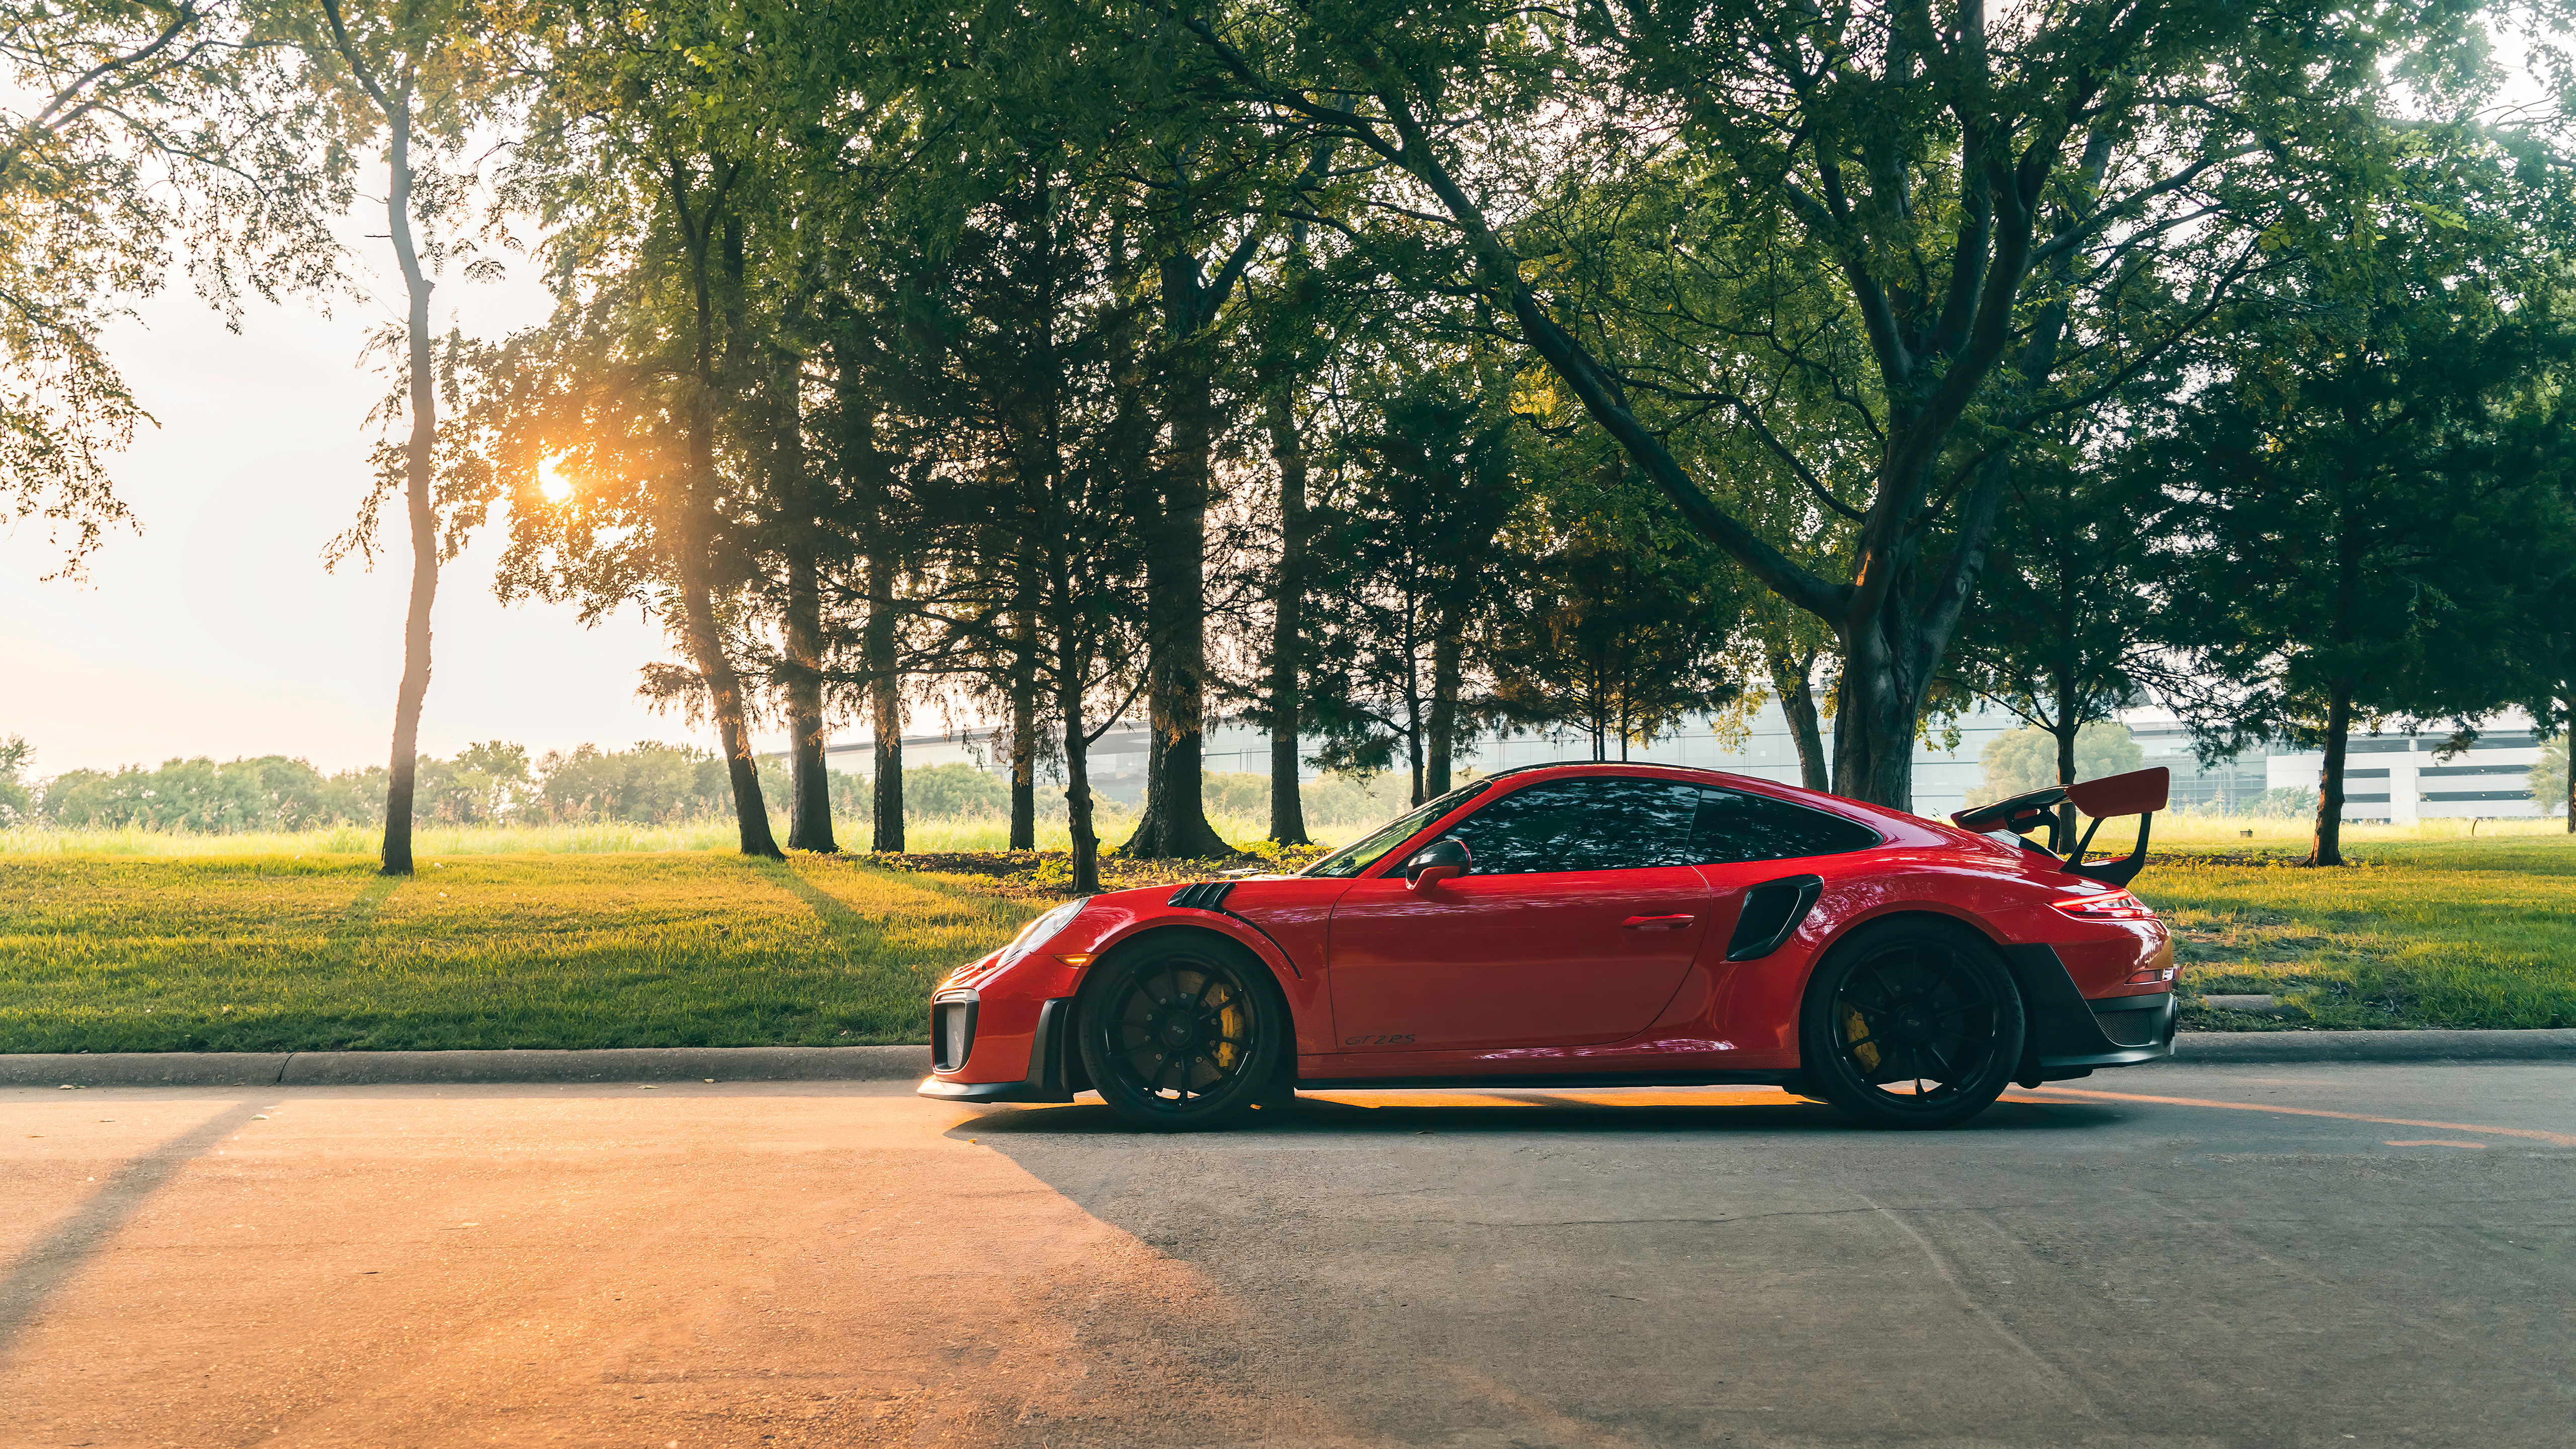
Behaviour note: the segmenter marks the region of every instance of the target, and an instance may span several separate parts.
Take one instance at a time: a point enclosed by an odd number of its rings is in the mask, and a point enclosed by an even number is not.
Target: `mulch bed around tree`
[[[1069,897],[1072,893],[1070,855],[1064,851],[852,853],[849,858],[859,863],[904,871],[956,877],[965,885],[1008,897],[1026,899]],[[1293,871],[1326,853],[1325,847],[1287,847],[1274,854],[1243,852],[1227,858],[1199,860],[1130,859],[1107,854],[1099,863],[1103,892],[1166,884],[1176,886],[1233,874]]]

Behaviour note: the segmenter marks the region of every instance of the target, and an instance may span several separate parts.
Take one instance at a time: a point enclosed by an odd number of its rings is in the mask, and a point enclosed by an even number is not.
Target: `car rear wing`
[[[1985,834],[2002,828],[2020,836],[2055,820],[2056,807],[2069,801],[2092,822],[2061,865],[2064,872],[2124,887],[2145,865],[2153,814],[2169,804],[2170,770],[2162,766],[2078,783],[2047,788],[1955,813],[1951,818],[1959,827]],[[2103,820],[2132,813],[2140,818],[2134,849],[2126,856],[2087,865],[2083,858]]]

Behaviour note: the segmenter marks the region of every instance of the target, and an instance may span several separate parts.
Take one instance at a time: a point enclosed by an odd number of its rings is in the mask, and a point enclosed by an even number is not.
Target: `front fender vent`
[[[1224,901],[1234,887],[1235,882],[1197,882],[1180,888],[1168,900],[1169,905],[1176,908],[1222,912]]]
[[[1800,925],[1821,894],[1822,880],[1812,874],[1770,881],[1746,890],[1725,959],[1733,963],[1758,959],[1776,950]]]

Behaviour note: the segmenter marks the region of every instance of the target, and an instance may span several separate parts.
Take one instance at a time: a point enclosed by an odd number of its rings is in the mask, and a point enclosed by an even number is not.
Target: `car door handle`
[[[1679,930],[1687,927],[1695,921],[1695,916],[1687,914],[1650,916],[1644,915],[1627,917],[1622,923],[1625,929],[1642,931]]]

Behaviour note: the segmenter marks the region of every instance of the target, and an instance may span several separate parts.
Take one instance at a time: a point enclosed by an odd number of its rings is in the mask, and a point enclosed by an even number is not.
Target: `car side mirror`
[[[1406,863],[1405,876],[1411,889],[1418,892],[1428,890],[1439,881],[1469,875],[1472,870],[1472,857],[1464,841],[1450,835],[1436,840],[1421,850]]]

